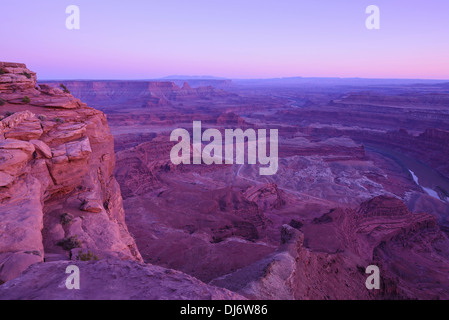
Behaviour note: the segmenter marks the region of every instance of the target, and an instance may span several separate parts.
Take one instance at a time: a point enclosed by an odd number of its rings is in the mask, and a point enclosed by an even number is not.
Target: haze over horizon
[[[312,76],[308,77],[297,76],[285,77],[277,77],[255,78],[250,77],[244,78],[231,78],[201,75],[181,75],[177,76],[169,75],[168,76],[158,77],[136,78],[39,78],[37,82],[68,81],[161,81],[184,80],[226,80],[249,81],[255,81],[286,80],[284,81],[293,80],[332,80],[334,79],[343,81],[346,80],[357,80],[390,81],[415,81],[438,82],[445,82],[449,81],[449,78],[443,79],[419,78],[386,78],[352,77],[316,77]],[[19,62],[13,61],[13,63],[21,63]]]
[[[4,0],[0,5],[0,10],[5,13],[0,22],[0,35],[2,39],[1,60],[25,63],[39,74],[41,80],[60,79],[111,79],[134,80],[163,78],[169,75],[199,75],[203,74],[232,79],[263,79],[289,77],[322,77],[396,79],[449,79],[449,43],[447,39],[449,2],[441,0],[424,3],[418,0],[378,1],[351,0],[340,3],[328,0],[317,2],[288,0],[281,3],[272,0],[258,1],[216,1],[194,0],[187,3],[182,1],[145,1],[137,0],[125,3],[113,3],[101,0],[93,2],[85,0],[77,1],[81,15],[81,30],[69,30],[65,27],[66,9],[72,2],[48,0],[37,3],[31,0],[17,1]],[[372,4],[379,6],[381,13],[381,30],[366,30],[366,7]]]

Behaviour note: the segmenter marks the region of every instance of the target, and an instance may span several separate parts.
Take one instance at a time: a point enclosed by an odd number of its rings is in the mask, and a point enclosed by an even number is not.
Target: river
[[[411,175],[415,183],[422,188],[424,192],[436,199],[446,202],[449,195],[449,180],[438,172],[422,162],[414,158],[397,151],[382,146],[374,145],[365,145],[365,148],[369,151],[375,152],[392,159]]]

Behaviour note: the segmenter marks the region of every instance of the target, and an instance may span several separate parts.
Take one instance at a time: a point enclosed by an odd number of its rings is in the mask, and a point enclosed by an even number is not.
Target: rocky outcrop
[[[227,113],[222,113],[217,119],[216,123],[218,124],[216,125],[229,126],[233,126],[239,128],[249,125],[245,122],[246,121],[236,114],[232,112],[225,112]]]
[[[0,63],[0,97],[4,103],[1,108],[0,137],[0,227],[2,235],[0,239],[0,281],[5,282],[18,276],[30,265],[44,261],[76,259],[81,250],[89,250],[100,258],[115,258],[133,261],[141,261],[140,253],[126,226],[120,189],[113,175],[115,160],[112,137],[104,114],[87,106],[69,94],[59,89],[46,86],[36,88],[36,75],[22,64],[10,63]]]
[[[87,106],[63,90],[46,85],[36,86],[35,77],[10,76],[19,72],[34,75],[23,64],[2,64],[9,67],[0,75],[1,84],[0,97],[2,102],[0,130],[0,299],[245,299],[227,290],[207,285],[192,277],[177,271],[144,264],[137,246],[126,225],[120,188],[113,174],[115,164],[114,143],[104,114]],[[66,267],[71,264],[78,265],[81,273],[81,290],[68,291],[65,287]],[[165,90],[168,86],[152,84],[153,89]]]
[[[77,262],[76,264],[79,268],[81,277],[79,290],[67,290],[65,283],[68,276],[65,272],[69,262],[56,262],[34,265],[21,277],[0,286],[0,300],[14,300],[35,299],[42,300],[244,300],[244,297],[224,289],[207,285],[192,277],[176,271],[130,261],[110,260],[102,260],[95,263],[91,262]]]
[[[15,90],[32,89],[34,88],[36,83],[37,77],[35,73],[27,69],[25,64],[17,63],[0,62],[0,92],[13,93]]]
[[[239,293],[251,299],[445,299],[449,298],[449,281],[447,277],[449,270],[449,238],[437,227],[435,217],[425,214],[411,214],[400,200],[388,197],[377,197],[362,204],[358,210],[346,209],[334,209],[309,223],[298,223],[283,226],[281,241],[281,245],[275,253],[255,263],[235,272],[213,280],[211,284],[223,287]],[[381,290],[368,291],[365,286],[366,275],[365,268],[369,265],[375,265],[379,267],[381,275]]]
[[[193,88],[186,84],[181,87],[176,84],[172,81],[64,81],[64,84],[73,95],[94,106],[108,109],[115,106],[122,105],[147,107],[162,106],[195,99],[209,99],[213,97],[234,96],[211,86]],[[60,83],[48,82],[44,82],[43,86],[56,85]]]
[[[278,209],[286,204],[285,196],[283,191],[278,189],[278,187],[275,183],[271,183],[263,186],[254,186],[245,191],[244,195],[247,200],[251,202],[255,202],[261,210],[274,209]]]

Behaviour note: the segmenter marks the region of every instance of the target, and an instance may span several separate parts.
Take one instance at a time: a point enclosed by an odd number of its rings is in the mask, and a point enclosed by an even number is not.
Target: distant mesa
[[[207,75],[198,76],[180,75],[171,75],[169,76],[168,76],[160,78],[160,79],[169,80],[227,80],[227,78],[211,76]]]

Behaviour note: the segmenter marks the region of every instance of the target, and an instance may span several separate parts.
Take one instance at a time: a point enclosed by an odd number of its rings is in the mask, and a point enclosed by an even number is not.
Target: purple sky
[[[0,61],[25,62],[29,68],[37,72],[40,79],[140,79],[160,77],[174,74],[191,75],[210,75],[234,78],[260,78],[292,76],[449,79],[449,0],[343,0],[160,0],[156,1],[140,0],[117,1],[91,0],[0,0]],[[81,12],[81,29],[69,31],[65,26],[65,8],[72,4],[79,5]],[[381,30],[367,30],[365,26],[366,7],[371,4],[379,5],[381,12]]]

